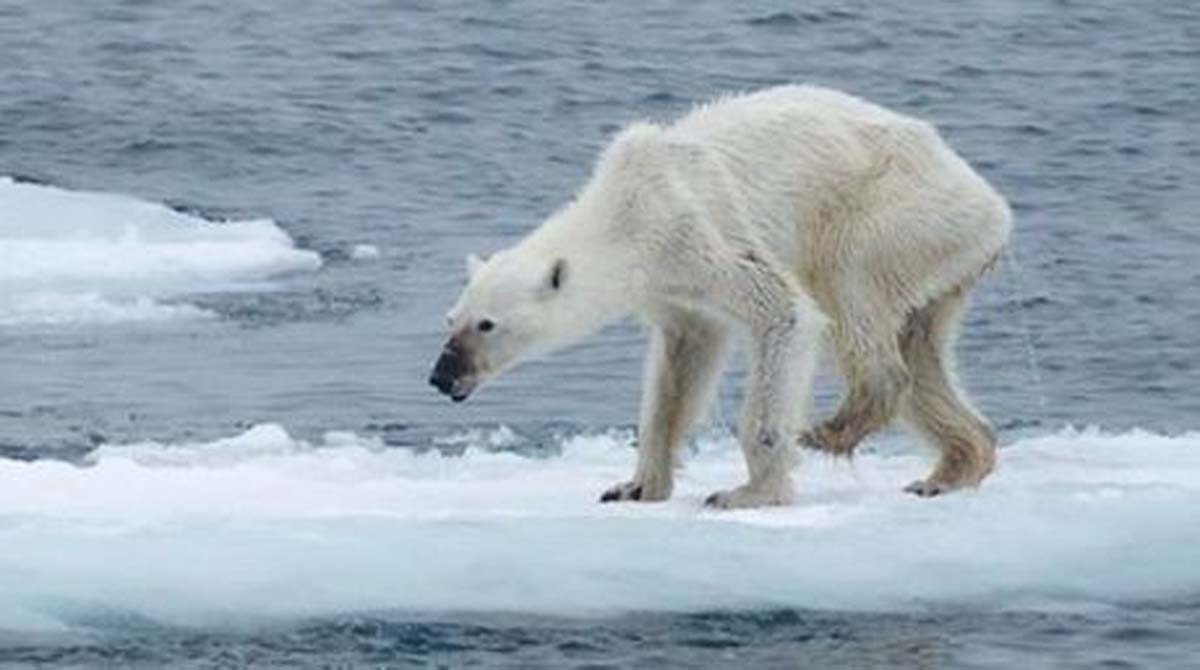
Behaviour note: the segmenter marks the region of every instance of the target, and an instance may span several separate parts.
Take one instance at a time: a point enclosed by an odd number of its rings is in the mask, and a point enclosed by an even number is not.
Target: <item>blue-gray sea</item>
[[[120,193],[214,222],[269,218],[322,264],[247,290],[213,287],[171,296],[207,318],[158,321],[64,317],[43,302],[0,318],[0,463],[81,462],[103,445],[204,443],[277,422],[295,439],[319,442],[327,431],[347,431],[385,450],[425,450],[465,431],[505,429],[504,449],[538,452],[570,435],[628,429],[636,423],[644,334],[629,323],[546,360],[524,365],[459,407],[426,385],[447,309],[464,280],[463,256],[503,248],[572,196],[613,131],[633,119],[668,120],[719,94],[797,81],[836,87],[934,122],[953,145],[1009,198],[1016,218],[1012,254],[980,288],[959,348],[963,380],[1007,443],[1073,426],[1176,435],[1200,428],[1200,6],[1190,0],[816,2],[284,2],[0,0],[0,175],[58,191]],[[103,606],[59,629],[0,631],[0,667],[59,668],[1177,668],[1200,667],[1200,590],[1134,595],[1103,608],[945,606],[879,609],[796,603],[603,613],[411,610],[399,593],[394,606],[336,607],[249,625],[196,624]],[[721,388],[722,413],[736,417],[737,372]],[[33,522],[4,507],[0,491],[0,531]],[[826,409],[839,390],[827,374],[817,395]]]

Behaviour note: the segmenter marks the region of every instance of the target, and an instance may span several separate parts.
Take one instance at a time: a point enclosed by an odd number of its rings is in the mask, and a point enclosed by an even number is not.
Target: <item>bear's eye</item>
[[[478,329],[482,332],[489,332],[495,329],[495,323],[488,319],[482,319],[478,324]]]

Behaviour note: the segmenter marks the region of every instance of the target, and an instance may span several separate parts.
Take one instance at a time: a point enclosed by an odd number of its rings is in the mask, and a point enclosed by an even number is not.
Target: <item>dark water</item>
[[[1194,615],[1157,608],[1149,614],[1136,609],[1101,616],[1072,614],[982,615],[969,614],[853,615],[786,610],[745,613],[701,613],[673,616],[630,616],[623,620],[598,622],[500,617],[448,622],[400,621],[364,616],[252,633],[190,632],[146,628],[103,639],[58,640],[54,645],[19,643],[0,651],[0,658],[37,667],[72,668],[246,667],[263,668],[329,667],[418,668],[564,668],[598,670],[608,668],[681,669],[696,668],[1025,668],[1192,668],[1197,650]]]
[[[0,2],[0,171],[66,187],[127,193],[217,218],[271,217],[326,262],[322,271],[269,293],[199,295],[193,301],[222,315],[220,322],[158,330],[91,328],[0,334],[0,450],[22,459],[84,452],[97,443],[218,437],[260,421],[278,421],[302,437],[333,429],[380,435],[392,446],[418,445],[461,424],[515,424],[525,432],[631,425],[636,417],[642,337],[633,326],[618,328],[574,350],[521,368],[462,408],[443,403],[423,382],[441,335],[442,314],[462,282],[464,254],[504,247],[570,196],[611,132],[631,118],[668,119],[720,92],[807,81],[841,88],[936,122],[953,144],[1010,198],[1016,216],[1015,265],[980,289],[960,350],[965,381],[1004,434],[1071,423],[1177,431],[1200,427],[1200,11],[1193,2],[867,3],[628,3],[617,7],[581,2],[148,3]],[[0,662],[35,667],[625,667],[1188,667],[1200,647],[1197,608],[1159,603],[1116,613],[906,616],[795,612],[697,615],[586,623],[552,620],[415,622],[366,617],[249,634],[151,629],[131,621],[95,638],[2,641]],[[346,250],[362,242],[385,251],[377,263],[351,263]],[[736,400],[736,384],[722,392],[727,407]]]

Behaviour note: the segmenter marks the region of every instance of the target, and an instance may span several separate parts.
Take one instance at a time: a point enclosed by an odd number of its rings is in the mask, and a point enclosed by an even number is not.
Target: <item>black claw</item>
[[[617,502],[624,500],[640,500],[642,496],[642,486],[637,486],[629,490],[623,495],[624,486],[618,485],[605,491],[600,498],[600,503]]]
[[[935,497],[944,492],[940,486],[923,482],[915,482],[904,489],[905,491],[922,498],[930,498]]]

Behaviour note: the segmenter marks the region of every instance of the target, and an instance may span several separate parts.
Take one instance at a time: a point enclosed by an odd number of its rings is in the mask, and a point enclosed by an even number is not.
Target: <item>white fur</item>
[[[751,369],[739,435],[751,476],[744,486],[714,495],[709,502],[724,507],[787,503],[793,495],[790,471],[794,438],[810,426],[807,408],[816,348],[828,328],[851,389],[844,408],[858,402],[886,420],[893,406],[871,395],[900,397],[911,381],[896,342],[910,315],[943,296],[966,289],[1004,247],[1009,231],[1009,212],[1002,198],[941,140],[934,127],[842,93],[814,87],[787,86],[720,100],[699,108],[670,126],[635,123],[620,133],[602,155],[591,179],[574,200],[514,247],[473,266],[471,281],[450,316],[455,329],[465,332],[484,317],[498,324],[495,333],[478,338],[478,355],[491,374],[525,356],[568,344],[611,322],[636,313],[654,326],[640,426],[640,457],[633,480],[606,493],[608,498],[658,500],[669,496],[679,447],[715,383],[730,327],[748,328],[752,336]],[[559,260],[568,268],[561,290],[546,290],[547,272]]]

